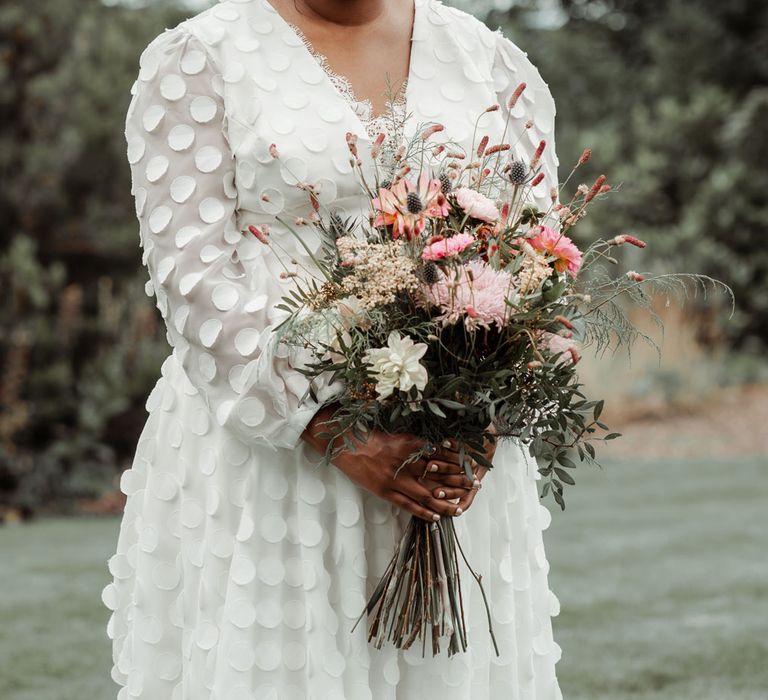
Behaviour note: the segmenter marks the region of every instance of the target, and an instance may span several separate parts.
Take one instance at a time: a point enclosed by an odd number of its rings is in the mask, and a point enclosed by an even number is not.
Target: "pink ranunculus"
[[[422,255],[422,260],[434,261],[451,255],[455,255],[461,252],[471,245],[476,240],[472,235],[465,233],[460,233],[425,246]]]
[[[459,205],[466,213],[475,218],[491,223],[499,219],[500,214],[494,202],[484,195],[468,187],[459,187],[453,192]]]
[[[582,261],[582,253],[570,238],[546,226],[539,225],[534,228],[536,235],[528,241],[535,250],[544,252],[557,258],[553,267],[559,272],[566,271],[575,278],[580,268]]]

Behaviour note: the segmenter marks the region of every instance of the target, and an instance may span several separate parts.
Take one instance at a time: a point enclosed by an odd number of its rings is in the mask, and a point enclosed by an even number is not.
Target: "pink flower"
[[[440,270],[438,280],[435,284],[422,286],[423,301],[428,305],[440,307],[442,313],[436,317],[446,324],[457,322],[462,317],[467,328],[474,329],[479,326],[489,328],[494,322],[500,329],[505,323],[511,310],[506,300],[513,289],[511,275],[503,270],[497,271],[481,260],[474,260],[469,263],[448,271]]]
[[[427,217],[445,217],[449,211],[446,198],[442,190],[442,184],[439,178],[431,178],[427,171],[422,171],[416,184],[405,178],[401,178],[390,189],[379,187],[379,196],[372,200],[373,206],[378,211],[373,226],[393,225],[393,239],[403,235],[410,240],[421,234],[425,227]],[[409,205],[409,195],[413,195]]]
[[[540,225],[535,228],[536,235],[528,241],[535,250],[544,252],[556,258],[554,268],[559,272],[566,271],[575,278],[582,263],[582,253],[570,238],[548,227]]]
[[[472,235],[465,233],[460,233],[435,242],[425,247],[422,253],[422,259],[432,261],[440,259],[451,255],[455,255],[461,252],[471,245],[476,240]]]
[[[475,218],[488,222],[493,222],[499,219],[500,214],[495,204],[487,197],[476,191],[466,187],[459,187],[453,192],[460,207],[469,215]]]
[[[545,331],[542,335],[542,345],[553,355],[558,355],[561,353],[566,353],[558,358],[558,363],[574,364],[579,360],[578,347],[578,343],[571,337]]]

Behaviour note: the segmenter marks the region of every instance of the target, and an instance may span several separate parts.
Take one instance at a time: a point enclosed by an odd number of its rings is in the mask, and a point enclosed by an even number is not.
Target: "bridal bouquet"
[[[286,271],[295,284],[279,306],[287,315],[276,331],[280,342],[310,350],[314,360],[299,370],[311,379],[328,376],[341,387],[332,400],[337,410],[328,424],[326,461],[373,431],[413,433],[424,441],[424,448],[411,454],[404,464],[429,456],[429,447],[456,438],[466,474],[472,482],[471,461],[492,469],[485,446],[511,437],[528,446],[542,474],[542,493],[564,507],[563,486],[573,484],[576,463],[595,461],[595,442],[617,438],[600,419],[604,401],[586,398],[576,372],[581,346],[607,344],[613,336],[629,343],[639,333],[628,320],[618,299],[624,295],[651,310],[646,288],[684,284],[685,278],[713,281],[696,275],[610,274],[612,249],[622,246],[646,247],[644,242],[626,233],[595,241],[582,251],[568,233],[611,188],[603,175],[589,185],[579,185],[566,203],[560,191],[591,155],[586,149],[562,187],[551,190],[550,207],[544,211],[533,203],[532,190],[544,178],[540,163],[546,144],[542,141],[529,162],[513,157],[515,141],[491,144],[485,135],[466,153],[449,141],[437,145],[429,141],[443,126],[431,123],[385,158],[383,133],[373,144],[374,181],[364,174],[353,133],[346,140],[370,209],[368,216],[350,220],[322,209],[311,185],[306,185],[313,211],[309,219],[281,220],[301,244],[301,226],[316,226],[323,244],[312,257],[317,269],[311,276]],[[429,637],[434,655],[440,652],[440,638],[447,638],[448,656],[468,647],[461,596],[458,553],[463,556],[450,516],[433,523],[414,516],[363,613],[370,614],[369,639],[379,648],[388,637],[402,650]],[[249,231],[279,254],[266,225]],[[488,613],[489,632],[496,646]]]

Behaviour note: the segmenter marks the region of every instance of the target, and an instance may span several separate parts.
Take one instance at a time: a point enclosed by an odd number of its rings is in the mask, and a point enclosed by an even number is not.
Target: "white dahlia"
[[[428,380],[428,374],[426,368],[420,362],[428,347],[426,343],[416,343],[408,336],[401,337],[398,331],[393,331],[389,334],[387,347],[368,350],[363,357],[364,361],[373,368],[373,373],[376,379],[376,389],[380,398],[388,398],[396,388],[406,392],[415,385],[419,391],[424,389]]]

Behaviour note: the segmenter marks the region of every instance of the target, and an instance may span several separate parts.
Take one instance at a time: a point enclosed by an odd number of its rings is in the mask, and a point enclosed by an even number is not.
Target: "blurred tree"
[[[137,227],[130,190],[130,173],[125,156],[124,121],[141,50],[154,36],[186,15],[170,3],[158,2],[142,10],[106,6],[98,0],[37,0],[33,3],[0,2],[0,226],[0,297],[3,301],[0,316],[0,512],[4,503],[30,509],[75,497],[97,494],[131,455],[145,414],[143,403],[168,349],[152,303],[144,296]]]
[[[521,2],[506,12],[490,12],[488,25],[503,24],[539,67],[553,91],[558,105],[558,151],[564,177],[585,145],[594,148],[590,177],[604,171],[619,189],[580,226],[582,236],[614,235],[617,223],[648,240],[650,247],[641,255],[628,250],[634,264],[708,273],[725,281],[736,291],[738,314],[723,328],[736,348],[763,348],[768,340],[768,253],[761,244],[768,221],[766,99],[768,84],[768,4],[761,0],[740,0],[724,3],[712,0],[561,0],[557,32],[534,20],[544,3]]]
[[[31,506],[93,491],[130,457],[144,417],[144,401],[168,348],[154,304],[145,295],[124,139],[124,119],[141,51],[151,38],[200,8],[172,0],[33,0],[0,0],[0,299],[0,497]],[[768,215],[768,3],[760,0],[471,0],[454,2],[482,16],[491,28],[499,26],[529,54],[551,87],[558,104],[558,149],[563,177],[586,145],[596,152],[578,179],[586,182],[604,170],[619,189],[579,227],[582,237],[615,234],[619,223],[651,243],[645,254],[623,261],[635,267],[648,264],[711,273],[734,286],[739,315],[725,326],[736,346],[768,343],[768,251],[761,244]]]

